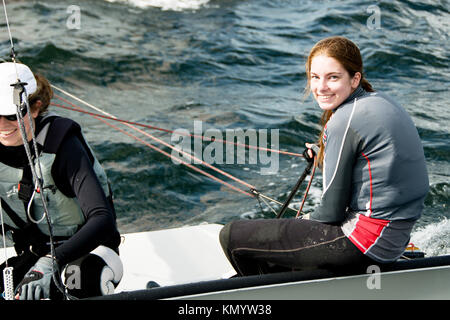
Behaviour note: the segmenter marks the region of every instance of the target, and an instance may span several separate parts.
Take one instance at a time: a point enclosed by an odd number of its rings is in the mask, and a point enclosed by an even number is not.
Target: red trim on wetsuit
[[[364,253],[376,242],[381,235],[386,226],[391,222],[388,220],[379,219],[371,218],[359,213],[355,228],[349,236],[350,241],[354,244]]]

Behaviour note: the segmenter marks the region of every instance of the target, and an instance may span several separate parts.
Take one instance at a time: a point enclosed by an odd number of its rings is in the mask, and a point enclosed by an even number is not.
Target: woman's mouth
[[[331,100],[334,96],[334,94],[329,94],[331,95],[319,95],[317,96],[319,101],[323,102],[327,102]]]
[[[0,137],[3,138],[7,138],[13,134],[16,130],[17,129],[11,129],[13,130],[9,130],[5,131],[7,130],[0,131]]]

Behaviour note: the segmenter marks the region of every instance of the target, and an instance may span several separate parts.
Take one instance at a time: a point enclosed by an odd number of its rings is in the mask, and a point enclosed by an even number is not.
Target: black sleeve
[[[115,215],[113,210],[94,171],[92,163],[84,146],[77,136],[69,135],[63,142],[58,150],[52,170],[52,174],[54,178],[56,186],[66,195],[76,197],[86,220],[85,224],[66,242],[56,248],[56,258],[60,264],[64,264],[79,258],[96,248],[98,245],[107,243],[115,238],[119,240],[120,236],[116,228]]]

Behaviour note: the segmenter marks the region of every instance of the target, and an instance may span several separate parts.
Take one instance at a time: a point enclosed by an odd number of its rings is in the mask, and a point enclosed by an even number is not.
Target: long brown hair
[[[310,82],[311,62],[314,57],[322,54],[335,59],[340,63],[349,74],[352,79],[358,71],[361,75],[360,85],[368,92],[374,92],[374,90],[369,82],[364,78],[363,69],[363,63],[359,48],[351,41],[345,37],[337,36],[326,38],[321,40],[314,45],[310,52],[305,66],[307,78],[307,85],[305,89],[305,96],[310,94]],[[323,165],[324,149],[323,138],[325,126],[332,114],[332,110],[326,110],[322,115],[320,122],[322,128],[318,142],[320,148],[318,156],[319,165]]]

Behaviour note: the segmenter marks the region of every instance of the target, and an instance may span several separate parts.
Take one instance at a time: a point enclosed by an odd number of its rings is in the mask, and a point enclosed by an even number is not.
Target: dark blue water
[[[186,129],[193,134],[195,121],[201,121],[204,130],[215,129],[223,133],[228,129],[278,129],[280,149],[301,153],[305,142],[315,141],[321,112],[311,98],[302,99],[306,82],[304,66],[309,49],[320,39],[333,35],[343,35],[357,43],[363,55],[366,76],[375,88],[395,97],[410,113],[418,129],[425,150],[431,186],[423,215],[412,238],[430,254],[448,253],[450,235],[449,188],[450,164],[449,131],[449,44],[450,18],[448,1],[297,1],[269,0],[165,1],[171,8],[150,6],[158,1],[139,2],[89,0],[78,1],[79,21],[73,20],[72,1],[6,1],[14,40],[19,59],[47,77],[55,85],[120,118],[170,129]],[[87,115],[53,108],[57,112],[71,117],[82,124],[87,137],[107,171],[115,193],[119,226],[122,232],[153,230],[203,222],[224,223],[239,218],[273,217],[272,211],[254,199],[231,190],[192,170],[174,163],[162,154]],[[263,193],[279,201],[284,200],[306,165],[301,158],[281,155],[278,159],[278,169],[274,175],[261,175],[261,163],[221,164],[216,166],[255,186]],[[315,177],[304,211],[310,211],[318,203],[321,191],[320,171]],[[3,14],[1,21],[1,57],[8,59],[10,48]],[[171,142],[171,133],[146,130],[167,142]],[[294,201],[298,206],[304,189],[304,185]],[[153,143],[170,153],[169,148]],[[133,133],[150,142],[147,137]]]

